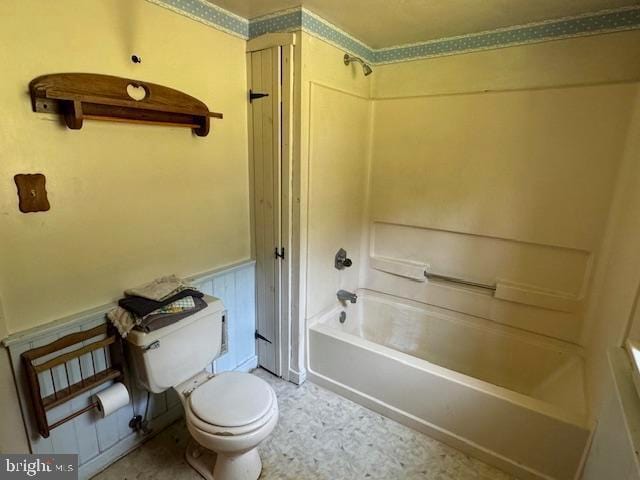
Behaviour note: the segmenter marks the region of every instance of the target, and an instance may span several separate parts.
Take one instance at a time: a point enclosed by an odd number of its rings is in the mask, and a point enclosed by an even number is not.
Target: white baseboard
[[[297,385],[300,385],[305,382],[307,377],[307,373],[306,369],[301,369],[301,371],[299,372],[292,369],[290,369],[289,372],[289,381]]]

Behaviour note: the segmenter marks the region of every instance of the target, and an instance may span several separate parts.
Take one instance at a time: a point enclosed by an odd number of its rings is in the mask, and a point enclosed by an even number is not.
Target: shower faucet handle
[[[347,258],[347,252],[341,247],[335,255],[335,268],[339,270],[352,266],[353,263],[351,259]]]

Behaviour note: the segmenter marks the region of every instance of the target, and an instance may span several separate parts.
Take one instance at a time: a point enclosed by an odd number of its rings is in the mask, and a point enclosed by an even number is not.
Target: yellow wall
[[[186,276],[250,257],[247,144],[245,41],[141,0],[63,0],[52,2],[26,0],[0,3],[0,63],[3,67],[0,98],[4,116],[0,129],[0,289],[6,324],[0,333],[14,332],[116,299],[123,289],[171,272]],[[202,139],[181,128],[143,126],[87,121],[81,131],[66,130],[55,116],[31,112],[27,86],[33,77],[55,72],[94,72],[134,78],[177,88],[204,101],[211,110],[224,112],[224,120],[213,120],[211,134]],[[51,210],[45,213],[23,214],[18,211],[13,175],[38,172],[46,174]],[[143,64],[133,65],[129,59],[132,52],[142,56]]]
[[[580,299],[589,291],[591,269],[601,242],[632,113],[632,103],[638,91],[640,65],[628,56],[640,54],[640,32],[626,32],[381,66],[374,70],[372,90],[374,101],[370,211],[372,254],[430,263],[433,271],[487,283],[503,280]],[[362,280],[367,287],[462,311],[510,325],[579,343],[583,327],[583,307],[578,301],[573,312],[561,312],[497,300],[486,294],[428,284],[418,284],[370,269]]]

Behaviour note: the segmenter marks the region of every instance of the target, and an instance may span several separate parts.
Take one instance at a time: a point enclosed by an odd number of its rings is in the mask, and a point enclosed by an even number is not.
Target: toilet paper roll
[[[116,383],[115,384],[96,394],[97,409],[102,417],[106,417],[130,403],[129,392],[123,383]]]

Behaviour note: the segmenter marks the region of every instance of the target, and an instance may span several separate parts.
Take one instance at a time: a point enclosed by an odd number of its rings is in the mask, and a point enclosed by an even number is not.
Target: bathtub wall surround
[[[374,65],[393,63],[507,47],[589,35],[636,29],[640,28],[640,7],[635,6],[606,10],[577,16],[556,19],[459,36],[406,45],[401,45],[377,49],[371,48],[335,25],[305,8],[298,7],[247,20],[205,0],[147,0],[198,21],[244,39],[254,38],[267,33],[300,30],[321,39]]]
[[[601,244],[627,136],[637,84],[614,84],[444,95],[432,95],[427,86],[419,97],[386,97],[384,87],[395,93],[396,82],[374,86],[382,98],[374,100],[370,190],[368,206],[368,267],[360,281],[360,286],[482,317],[493,321],[579,344],[584,323],[584,303],[590,290],[593,265]],[[380,270],[380,257],[430,265],[430,272],[495,287],[495,291],[435,280],[420,284]],[[556,54],[564,55],[565,45],[556,44]],[[457,56],[458,64],[465,62],[465,56]]]
[[[297,285],[297,295],[292,304],[292,358],[292,363],[298,371],[300,379],[304,379],[306,368],[306,320],[321,311],[333,307],[336,301],[336,292],[341,289],[352,291],[358,287],[366,195],[369,158],[371,107],[369,96],[372,75],[367,77],[343,64],[344,51],[302,31],[295,46],[296,61],[294,103],[294,136],[301,140],[294,142],[293,187],[294,198],[299,198],[299,206],[292,214],[292,230],[300,251],[293,251],[293,285]],[[334,269],[334,257],[339,248],[345,248],[353,262],[352,268],[341,270]]]
[[[135,414],[143,415],[146,407],[146,393],[133,382],[126,384],[132,396],[132,403],[103,419],[93,411],[89,411],[52,430],[49,438],[41,438],[30,409],[30,400],[20,355],[23,351],[46,344],[71,333],[87,330],[105,322],[105,313],[114,305],[108,305],[80,313],[37,328],[33,330],[10,336],[4,343],[9,351],[31,453],[79,453],[79,474],[81,479],[89,478],[114,461],[146,440],[146,436],[135,433],[129,426],[129,422]],[[228,352],[214,362],[209,369],[215,373],[230,370],[249,371],[257,366],[255,350],[255,261],[249,261],[231,267],[200,275],[192,279],[192,283],[204,293],[222,299],[228,312]],[[150,426],[156,434],[182,415],[183,408],[175,392],[170,390],[161,394],[151,396],[149,408]],[[91,396],[109,385],[105,384],[49,411],[48,418],[51,423],[89,404]],[[51,393],[51,384],[49,378],[41,378],[41,386],[44,395]],[[96,370],[103,368],[105,356],[95,355]],[[74,366],[70,366],[69,373],[72,377],[77,374]],[[66,385],[55,384],[59,390]]]
[[[361,259],[361,238],[365,203],[366,175],[368,156],[369,122],[370,103],[367,98],[317,84],[311,83],[309,95],[309,169],[307,267],[308,277],[306,304],[306,319],[334,305],[337,290],[353,291],[358,287],[359,265],[355,265],[348,269],[336,270],[331,260],[339,248],[344,247],[356,262]]]

